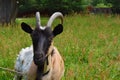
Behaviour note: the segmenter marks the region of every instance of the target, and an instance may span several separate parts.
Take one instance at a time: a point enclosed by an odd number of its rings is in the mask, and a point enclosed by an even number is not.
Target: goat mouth
[[[36,57],[38,58],[34,57],[34,63],[37,65],[44,65],[45,60],[44,56],[43,58]]]

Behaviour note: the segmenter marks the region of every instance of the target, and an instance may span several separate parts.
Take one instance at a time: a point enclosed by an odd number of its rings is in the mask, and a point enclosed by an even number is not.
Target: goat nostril
[[[36,58],[39,59],[43,58],[43,54],[35,54]]]
[[[42,58],[43,56],[43,54],[40,54],[39,57]]]

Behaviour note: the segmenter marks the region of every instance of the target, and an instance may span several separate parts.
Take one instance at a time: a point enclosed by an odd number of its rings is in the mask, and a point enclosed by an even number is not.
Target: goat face
[[[59,34],[63,31],[63,27],[62,24],[58,24],[54,29],[52,32],[51,27],[43,27],[45,28],[41,27],[43,28],[39,27],[36,27],[34,31],[28,24],[27,24],[23,22],[21,25],[21,26],[23,30],[31,35],[33,45],[34,57],[33,56],[34,60],[33,58],[35,64],[38,65],[44,65],[44,64],[48,50],[49,49],[51,44],[54,37]]]

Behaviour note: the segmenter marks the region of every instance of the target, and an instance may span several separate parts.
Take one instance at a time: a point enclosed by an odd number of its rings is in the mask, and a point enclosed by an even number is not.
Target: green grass
[[[58,49],[61,53],[62,57],[64,58],[65,64],[65,72],[64,76],[62,80],[116,80],[120,79],[120,16],[116,16],[98,15],[79,15],[75,14],[73,15],[65,16],[64,19],[64,32],[56,37],[54,40],[54,44]],[[35,19],[33,18],[25,19],[27,18],[21,18],[16,20],[17,24],[7,27],[0,27],[0,66],[9,68],[14,69],[14,66],[16,58],[18,54],[18,53],[21,49],[31,45],[31,40],[29,35],[21,30],[20,25],[21,22],[24,21],[28,23],[34,27],[35,23]],[[12,73],[1,70],[0,71],[0,80],[11,80],[15,76]],[[44,26],[49,18],[46,18],[42,17],[42,22]],[[54,26],[58,23],[59,23],[57,19],[53,25]]]

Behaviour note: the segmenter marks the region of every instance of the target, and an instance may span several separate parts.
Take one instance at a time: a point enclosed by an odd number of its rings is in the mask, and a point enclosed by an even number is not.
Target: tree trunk
[[[5,24],[9,24],[10,22],[10,24],[14,22],[15,22],[15,20],[17,12],[17,5],[16,0],[0,0],[0,24],[4,25]]]

